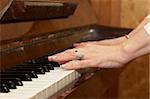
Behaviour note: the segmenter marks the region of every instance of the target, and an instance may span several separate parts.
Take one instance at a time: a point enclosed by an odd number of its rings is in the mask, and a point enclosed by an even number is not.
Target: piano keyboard
[[[76,79],[80,77],[81,75],[77,71],[73,70],[67,71],[60,68],[57,63],[48,63],[50,64],[46,66],[48,67],[46,68],[50,70],[48,71],[46,71],[46,70],[42,67],[47,65],[43,65],[42,65],[33,67],[33,66],[29,64],[25,66],[23,63],[23,65],[19,65],[23,67],[24,68],[20,69],[22,67],[16,66],[10,70],[3,72],[1,72],[1,79],[0,77],[1,82],[0,86],[1,88],[0,99],[46,99],[52,96],[70,84],[76,81]],[[15,82],[14,78],[19,80],[20,78],[20,85]],[[14,82],[13,83],[13,84],[6,82],[7,80],[4,79],[9,79],[8,81]],[[19,75],[23,76],[25,77],[20,77]],[[41,70],[40,72],[40,68],[43,68]],[[29,67],[32,66],[33,68]],[[54,67],[49,67],[52,66]],[[30,72],[32,71],[33,73]],[[27,74],[26,76],[24,75]],[[14,85],[14,89],[13,87]],[[54,65],[56,66],[53,66]],[[23,74],[20,74],[21,73]]]

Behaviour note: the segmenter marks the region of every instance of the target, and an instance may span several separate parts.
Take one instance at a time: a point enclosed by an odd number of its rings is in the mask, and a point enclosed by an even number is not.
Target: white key
[[[45,75],[38,75],[38,78],[33,78],[32,81],[23,81],[24,86],[18,86],[17,89],[11,90],[10,91],[12,92],[6,93],[0,93],[0,98],[3,99],[30,99],[28,98],[37,99],[42,99],[47,98],[51,96],[61,89],[63,88],[72,82],[80,76],[80,74],[73,70],[69,71],[64,70],[58,67],[55,67],[57,68],[53,68],[55,69],[51,71],[46,73]]]

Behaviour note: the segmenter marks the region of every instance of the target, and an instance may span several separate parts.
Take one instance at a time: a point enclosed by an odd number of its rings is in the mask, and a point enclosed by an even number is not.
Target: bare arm
[[[78,46],[81,46],[87,44],[94,44],[107,45],[114,45],[123,43],[126,39],[124,36],[122,37],[117,38],[113,39],[105,40],[100,41],[88,42],[83,43],[75,44],[76,48]],[[142,27],[147,23],[148,19],[145,18],[144,21],[141,22],[134,30],[130,32],[128,36],[131,37],[133,37],[136,33],[137,35],[137,33],[141,28]]]
[[[82,44],[77,46],[73,49],[70,49],[64,52],[49,57],[49,61],[56,61],[60,63],[63,63],[62,67],[65,69],[77,69],[91,67],[110,68],[115,68],[119,67],[135,58],[140,56],[146,54],[150,53],[150,35],[145,31],[144,26],[146,23],[150,22],[149,19],[145,19],[136,29],[129,34],[129,38],[119,43],[114,44],[114,41],[112,40],[110,40],[111,42],[110,43],[105,45],[101,44],[86,43],[82,43]],[[75,60],[77,55],[76,56],[75,50],[79,51],[78,52],[78,54],[80,54],[84,56],[81,60]],[[112,42],[112,41],[113,41],[113,45]],[[94,43],[96,43],[95,41]]]

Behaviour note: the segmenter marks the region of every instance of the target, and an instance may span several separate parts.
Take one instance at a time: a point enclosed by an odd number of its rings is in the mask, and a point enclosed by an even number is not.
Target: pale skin
[[[121,67],[125,64],[134,59],[140,56],[150,53],[150,36],[144,29],[144,25],[149,22],[150,22],[150,19],[145,18],[137,28],[135,29],[130,33],[129,34],[129,39],[128,39],[123,36],[115,39],[99,41],[74,44],[75,48],[67,50],[61,53],[51,56],[48,57],[49,61],[55,61],[61,64],[61,67],[68,70],[73,69],[78,69],[91,67],[108,68],[117,68]],[[81,60],[74,60],[76,56],[76,53],[80,53],[84,55],[83,59]],[[74,52],[77,50],[79,52]]]

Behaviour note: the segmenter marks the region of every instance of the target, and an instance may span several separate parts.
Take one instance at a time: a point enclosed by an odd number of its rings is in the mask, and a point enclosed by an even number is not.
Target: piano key
[[[50,63],[44,64],[44,66],[45,66],[50,70],[54,70],[54,69],[53,65],[49,62]],[[33,63],[36,64],[42,64],[43,65],[43,63]]]
[[[6,80],[0,79],[1,81],[0,82],[6,84],[9,88],[10,89],[16,89],[16,86],[14,82],[10,80]]]
[[[45,64],[51,69],[49,70],[54,70],[54,66],[53,68],[52,64],[48,63],[50,64]]]
[[[50,65],[51,63],[53,67],[60,67],[59,63],[55,62],[49,62]]]
[[[61,89],[62,89],[66,86],[70,84],[70,83],[76,81],[74,80],[81,76],[80,75],[80,74],[73,70],[69,71],[66,71],[58,67],[55,67],[53,71],[49,72],[48,72],[44,75],[37,75],[40,77],[37,79],[33,78],[32,81],[33,82],[28,82],[24,81],[24,86],[22,87],[18,87],[18,89],[17,90],[13,90],[9,93],[7,94],[3,94],[1,95],[0,93],[0,97],[4,97],[8,99],[10,99],[12,96],[16,98],[17,99],[30,99],[28,98],[37,99],[44,99],[49,97],[50,96],[51,96],[57,92]]]
[[[44,68],[45,72],[50,72],[50,68],[46,65],[41,66]]]
[[[53,66],[54,67],[57,67],[53,65],[55,64],[53,63],[57,63],[55,62],[50,62],[47,60],[49,62],[37,61],[36,61],[32,63],[32,62],[26,64],[37,64],[47,66],[50,70],[54,70]],[[60,66],[56,66],[58,67],[60,67]],[[59,65],[58,63],[57,65]]]
[[[23,86],[23,84],[20,78],[0,78],[0,80],[10,80],[14,82],[17,86]]]
[[[15,78],[19,78],[23,81],[32,81],[31,77],[27,74],[1,74],[2,79],[3,78],[8,78],[6,77],[10,78],[13,77],[11,78],[17,77]]]
[[[60,67],[60,65],[56,62],[50,62],[48,61],[48,57],[46,55],[46,57],[35,60],[31,60],[25,63],[30,64],[39,64],[48,66],[51,70],[54,70],[53,66],[54,67]]]
[[[53,67],[60,67],[60,65],[56,62],[49,62],[48,60],[48,56],[46,56],[46,57],[35,60],[33,60],[26,63],[33,64],[40,64],[49,65]]]
[[[9,88],[6,84],[0,83],[0,93],[6,93],[10,92]]]
[[[11,70],[9,71],[4,72],[2,73],[9,74],[27,74],[32,78],[38,78],[37,73],[36,75],[35,71],[17,71],[13,70],[15,71]]]
[[[35,68],[39,68],[39,67],[43,68],[45,72],[49,72],[49,70],[48,66],[41,64],[20,64],[22,65],[18,65],[15,67],[20,67],[29,68],[27,67]]]
[[[19,68],[13,68],[10,70],[23,71],[35,71],[37,75],[38,74],[45,74],[45,72],[43,68],[23,68],[19,67],[21,68],[17,67]]]
[[[48,56],[44,56],[46,57],[39,58],[35,60],[32,60],[33,63],[39,63],[48,64],[49,63],[48,58]]]

